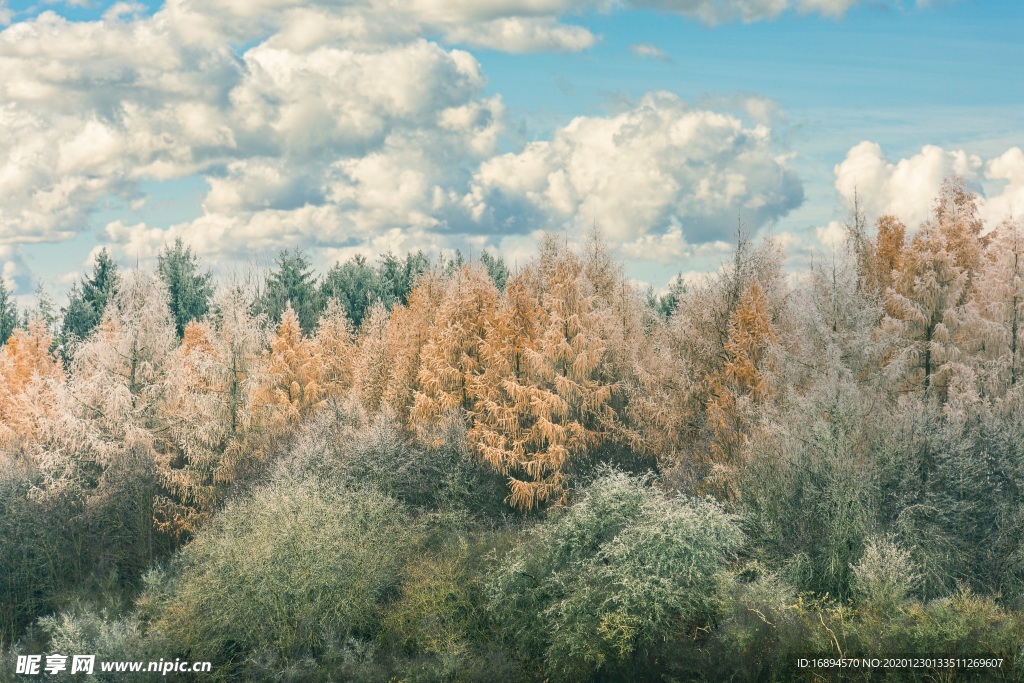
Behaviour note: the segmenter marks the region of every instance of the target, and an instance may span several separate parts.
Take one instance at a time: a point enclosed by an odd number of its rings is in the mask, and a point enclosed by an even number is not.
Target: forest
[[[209,660],[212,672],[178,680],[241,681],[927,681],[1024,679],[1024,222],[982,223],[978,196],[958,177],[949,177],[922,225],[907,226],[891,215],[869,223],[855,205],[846,223],[846,243],[806,272],[789,273],[777,242],[738,235],[733,255],[717,271],[654,291],[635,285],[598,231],[576,242],[557,232],[542,238],[531,260],[512,269],[496,255],[354,257],[319,275],[301,250],[283,251],[266,274],[209,272],[187,243],[166,244],[154,270],[126,269],[104,251],[59,308],[43,293],[33,309],[19,309],[0,281],[0,681],[16,681],[15,660],[22,654],[95,654],[99,660]],[[999,657],[1002,666],[974,672],[936,667],[836,671],[799,665],[801,657]],[[170,675],[97,673],[93,680],[176,680]]]

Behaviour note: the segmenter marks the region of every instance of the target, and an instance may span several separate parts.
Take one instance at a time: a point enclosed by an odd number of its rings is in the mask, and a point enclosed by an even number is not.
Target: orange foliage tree
[[[165,408],[173,450],[160,463],[161,482],[166,494],[156,500],[157,523],[162,530],[180,538],[193,533],[226,496],[232,484],[253,464],[261,460],[259,425],[254,419],[253,398],[264,336],[260,328],[261,320],[250,315],[248,295],[238,287],[229,287],[219,293],[215,301],[216,313],[210,321],[192,322],[186,326],[181,344],[175,351],[172,363],[171,381]]]
[[[510,478],[510,504],[521,509],[533,509],[550,500],[565,500],[571,466],[599,442],[616,415],[610,405],[615,386],[602,377],[600,371],[605,352],[594,297],[583,274],[583,261],[549,236],[536,263],[509,281],[504,297],[486,331],[481,363],[483,371],[475,385],[475,404],[469,438],[487,462]]]
[[[464,266],[448,283],[434,322],[429,339],[422,349],[413,417],[418,422],[430,421],[453,411],[461,411],[464,415],[473,412],[475,401],[473,387],[481,372],[481,347],[485,336],[486,322],[493,318],[499,297],[498,290],[482,268]]]
[[[961,179],[952,178],[945,182],[935,206],[932,219],[925,223],[900,255],[899,267],[893,274],[893,285],[885,292],[886,315],[883,321],[883,331],[897,340],[898,350],[890,365],[907,389],[919,388],[945,398],[951,373],[960,359],[961,350],[957,343],[958,332],[965,319],[973,282],[981,262],[981,221],[977,218],[976,196],[969,192]]]
[[[265,351],[261,375],[254,401],[260,410],[266,411],[270,424],[277,428],[294,427],[318,405],[323,395],[321,380],[323,368],[322,359],[316,355],[317,347],[311,340],[303,336],[298,317],[289,304],[284,312],[276,334],[270,341],[270,348]]]
[[[737,495],[737,473],[741,462],[744,437],[750,426],[752,408],[767,398],[770,388],[769,375],[770,348],[778,342],[768,309],[767,300],[759,284],[755,282],[750,284],[742,296],[729,324],[728,338],[724,346],[727,359],[724,366],[708,378],[710,396],[707,406],[707,425],[710,433],[709,458],[710,471],[704,485],[709,491],[722,498],[731,499]]]
[[[56,385],[64,381],[63,367],[51,350],[52,339],[43,321],[35,320],[29,324],[28,330],[16,329],[0,352],[0,443],[12,438],[31,438],[38,433],[40,420],[51,415],[56,408]]]

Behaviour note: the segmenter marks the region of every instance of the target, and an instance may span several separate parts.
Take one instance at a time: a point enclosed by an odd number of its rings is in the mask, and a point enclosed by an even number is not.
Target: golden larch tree
[[[231,286],[220,291],[215,300],[215,314],[207,321],[189,323],[171,362],[170,383],[165,408],[173,450],[162,460],[160,472],[164,494],[156,502],[157,523],[162,530],[178,538],[191,535],[224,499],[235,481],[262,458],[260,423],[254,419],[253,401],[265,334],[261,328],[261,319],[251,315],[248,295],[242,288]]]
[[[485,334],[480,380],[476,383],[477,399],[470,434],[471,441],[488,463],[509,477],[509,503],[520,509],[533,509],[549,501],[565,500],[571,466],[599,442],[616,416],[610,405],[615,387],[601,379],[600,370],[605,352],[599,319],[594,310],[595,298],[584,276],[582,261],[553,237],[546,238],[539,260],[513,278]]]
[[[431,338],[437,313],[446,285],[446,278],[436,273],[428,272],[421,275],[407,298],[407,306],[398,305],[393,309],[384,332],[384,338],[389,358],[387,372],[381,394],[381,405],[399,417],[404,423],[408,424],[418,388],[423,349]]]
[[[952,370],[963,367],[958,339],[960,328],[967,317],[967,306],[981,259],[980,222],[977,217],[976,196],[966,190],[962,180],[953,178],[945,182],[930,220],[923,225],[902,253],[899,266],[893,275],[893,285],[885,293],[885,314],[881,330],[897,339],[897,351],[888,365],[906,390],[921,389],[945,399]]]
[[[37,319],[30,323],[27,330],[17,328],[0,351],[0,444],[10,439],[30,439],[39,432],[41,420],[51,415],[57,407],[57,386],[64,381],[63,369],[55,354],[51,352],[52,338],[43,321]]]
[[[265,411],[272,428],[294,427],[318,405],[323,395],[321,380],[322,374],[322,364],[315,353],[316,345],[303,335],[298,317],[289,304],[284,312],[276,333],[270,340],[270,348],[265,351],[258,388],[254,399],[258,410]]]
[[[320,367],[320,384],[324,395],[340,398],[348,393],[353,386],[356,355],[357,349],[352,325],[343,307],[338,300],[333,298],[328,301],[327,306],[318,323],[314,339],[313,353]]]
[[[428,339],[422,350],[413,413],[414,422],[425,424],[454,411],[459,411],[464,418],[474,411],[475,398],[473,386],[482,371],[481,362],[481,349],[484,339],[487,321],[493,318],[497,305],[499,292],[484,270],[479,267],[463,266],[447,284]]]
[[[709,395],[706,417],[710,440],[707,457],[710,468],[704,483],[706,490],[723,499],[734,499],[738,493],[737,484],[738,470],[742,462],[742,451],[745,437],[752,424],[753,409],[767,398],[770,388],[770,349],[779,342],[768,309],[768,301],[759,284],[753,281],[743,294],[729,324],[729,332],[724,347],[727,360],[722,368],[708,377]]]

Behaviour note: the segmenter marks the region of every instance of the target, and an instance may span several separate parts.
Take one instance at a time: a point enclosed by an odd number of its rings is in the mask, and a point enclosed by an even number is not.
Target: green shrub
[[[722,569],[735,555],[743,539],[734,519],[710,502],[669,497],[654,490],[646,479],[610,472],[592,482],[572,507],[542,523],[533,538],[504,558],[489,586],[492,616],[510,648],[543,667],[544,674],[566,680],[586,680],[600,671],[608,675],[641,675],[657,668],[658,654],[678,646],[677,642],[711,625],[719,609],[718,584]]]
[[[174,645],[182,655],[192,659],[236,663],[247,658],[271,658],[286,665],[352,639],[372,638],[378,630],[379,605],[393,594],[400,580],[400,571],[418,536],[412,520],[401,504],[376,492],[346,490],[308,481],[278,484],[257,490],[251,497],[231,503],[177,558],[174,576],[163,590],[146,596],[147,604],[154,610],[153,637]]]

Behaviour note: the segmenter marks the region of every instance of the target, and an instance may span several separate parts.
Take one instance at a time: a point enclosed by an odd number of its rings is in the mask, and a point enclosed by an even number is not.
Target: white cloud
[[[654,45],[649,43],[630,45],[630,51],[635,55],[639,57],[655,59],[663,61],[669,61],[669,57],[665,52]]]
[[[774,19],[784,12],[791,10],[795,10],[801,13],[817,13],[831,17],[841,17],[851,6],[859,4],[862,0],[632,0],[629,4],[635,7],[650,9],[679,14],[696,19],[711,25],[734,21],[741,21],[745,23]]]
[[[734,246],[729,242],[721,240],[695,245],[688,243],[680,227],[676,225],[669,228],[666,232],[657,234],[647,234],[622,246],[620,251],[623,255],[632,259],[657,262],[663,264],[675,264],[686,263],[698,258],[707,258],[729,254]]]
[[[590,48],[597,42],[597,38],[587,28],[559,23],[552,17],[506,17],[477,24],[459,25],[446,31],[446,39],[450,42],[476,47],[482,47],[512,53],[520,53],[546,51],[577,52]]]
[[[844,243],[846,239],[846,230],[844,226],[837,221],[830,221],[826,226],[815,228],[815,234],[819,242],[825,247],[829,249],[839,249]]]
[[[1019,147],[1013,147],[1000,156],[988,161],[985,168],[985,177],[1001,185],[999,193],[993,193],[987,200],[984,211],[991,225],[1009,216],[1020,218],[1024,213],[1024,151]]]
[[[689,243],[711,242],[730,234],[738,216],[754,227],[780,217],[802,202],[802,185],[792,170],[776,156],[769,127],[759,125],[749,129],[737,117],[692,108],[671,93],[650,93],[629,111],[611,117],[579,117],[554,133],[553,140],[531,143],[520,153],[502,155],[483,163],[463,204],[475,219],[503,230],[519,231],[572,222],[588,225],[596,221],[613,240],[628,242],[678,226]]]
[[[998,157],[986,161],[963,150],[949,150],[930,145],[923,147],[918,154],[893,162],[888,160],[878,144],[865,141],[851,148],[843,162],[835,166],[835,187],[848,203],[852,203],[855,192],[862,210],[872,219],[884,214],[894,214],[914,229],[928,219],[944,179],[951,174],[962,175],[980,192],[980,215],[990,227],[1011,213],[1019,215],[1024,209],[1024,153],[1016,146]],[[985,180],[991,181],[989,191],[985,191]]]
[[[512,52],[586,50],[600,38],[565,18],[648,6],[709,22],[770,18],[787,9],[837,14],[851,3],[802,0],[349,0],[168,0],[152,16],[131,3],[116,3],[97,21],[70,22],[50,10],[0,31],[0,233],[0,244],[66,240],[89,228],[98,208],[116,201],[140,210],[146,202],[139,182],[201,176],[209,185],[201,216],[165,230],[125,218],[107,225],[107,236],[126,256],[152,257],[166,240],[183,235],[205,254],[306,243],[342,250],[375,243],[403,228],[427,245],[475,234],[513,248],[516,239],[541,227],[598,221],[609,234],[641,246],[651,239],[669,252],[716,241],[740,216],[754,226],[779,217],[802,201],[802,185],[775,148],[770,127],[745,123],[745,117],[690,107],[668,93],[650,95],[624,114],[576,118],[552,137],[511,154],[493,157],[504,120],[501,97],[485,95],[485,76],[473,55],[423,38],[443,35],[445,42]],[[746,113],[766,124],[771,113],[757,103]],[[653,45],[637,45],[637,55],[664,58]],[[0,26],[11,13],[0,0]]]
[[[31,272],[26,262],[22,248],[16,245],[6,245],[0,244],[0,275],[9,291],[15,295],[24,295],[32,291],[32,281]]]

